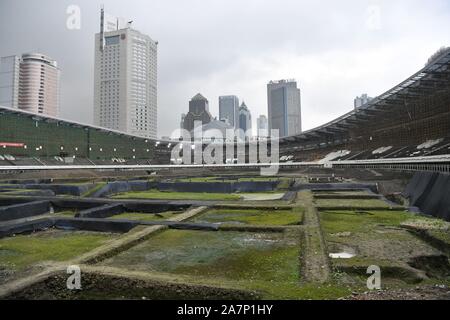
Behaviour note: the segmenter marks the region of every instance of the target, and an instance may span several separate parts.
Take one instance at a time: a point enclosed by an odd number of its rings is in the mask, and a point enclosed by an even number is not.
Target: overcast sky
[[[255,128],[258,115],[267,113],[266,85],[268,81],[286,78],[296,78],[301,90],[303,129],[309,129],[333,119],[350,110],[355,96],[366,92],[371,96],[376,96],[391,88],[423,67],[428,57],[440,47],[450,45],[450,0],[344,0],[340,1],[260,0],[105,0],[101,1],[85,0],[0,0],[0,56],[36,51],[44,53],[57,60],[61,71],[61,117],[92,124],[93,94],[94,34],[99,31],[99,10],[102,3],[108,13],[134,21],[133,27],[159,41],[158,82],[158,136],[168,135],[179,126],[181,113],[187,112],[189,99],[199,92],[209,99],[211,113],[218,117],[218,96],[234,94],[246,102],[252,113]],[[66,12],[68,5],[77,5],[81,10],[81,29],[71,31],[65,26],[68,16]]]

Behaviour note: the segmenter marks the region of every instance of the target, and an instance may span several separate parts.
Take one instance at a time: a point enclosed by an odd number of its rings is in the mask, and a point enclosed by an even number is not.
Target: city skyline
[[[179,126],[179,117],[193,91],[200,91],[210,98],[230,92],[245,99],[255,115],[265,114],[267,106],[265,84],[271,79],[296,78],[302,90],[304,130],[308,130],[352,109],[352,99],[363,91],[377,97],[386,88],[396,84],[412,72],[423,66],[430,55],[440,47],[450,43],[449,37],[445,32],[450,25],[450,6],[444,1],[433,1],[433,5],[425,5],[418,1],[408,1],[409,14],[402,12],[402,3],[351,1],[345,5],[332,3],[320,4],[324,16],[308,19],[318,9],[318,5],[295,1],[283,1],[284,6],[292,10],[280,10],[269,4],[262,6],[252,3],[236,13],[239,3],[229,1],[210,6],[194,1],[187,3],[179,2],[170,9],[162,2],[137,2],[132,8],[117,1],[104,1],[107,12],[128,17],[135,21],[137,29],[161,41],[158,122],[162,124],[157,136],[167,135]],[[17,12],[13,20],[8,16],[2,17],[1,26],[11,30],[1,35],[1,42],[8,44],[0,48],[0,56],[7,56],[21,52],[43,52],[57,60],[63,72],[61,82],[61,118],[93,124],[93,35],[98,29],[98,13],[100,1],[80,1],[76,3],[81,10],[81,30],[68,30],[66,24],[69,15],[66,11],[71,2],[63,1],[47,5],[4,0],[0,5],[1,12]],[[286,14],[282,27],[266,24],[267,16]],[[236,26],[230,27],[226,22],[231,14],[236,15]],[[213,114],[218,114],[218,101],[212,100],[210,108]],[[414,18],[425,22],[419,27],[414,25]],[[183,30],[173,25],[174,18],[181,23]],[[36,22],[45,18],[49,22],[42,26]],[[213,26],[214,32],[207,32],[205,25]],[[189,25],[182,22],[193,19],[197,22]],[[287,19],[295,15],[305,19]],[[317,26],[327,20],[326,27]],[[256,116],[252,127],[256,128]],[[313,30],[314,34],[304,32]],[[407,54],[409,59],[402,59]],[[265,40],[271,38],[270,44]]]

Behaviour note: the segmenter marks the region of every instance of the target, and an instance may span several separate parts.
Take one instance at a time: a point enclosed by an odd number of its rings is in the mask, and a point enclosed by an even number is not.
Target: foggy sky
[[[267,113],[267,100],[266,85],[268,81],[286,78],[296,78],[301,89],[303,128],[309,129],[322,124],[352,110],[354,97],[363,93],[376,96],[391,88],[424,66],[428,57],[440,47],[450,45],[450,4],[445,0],[371,0],[316,1],[284,0],[271,1],[259,0],[130,0],[126,1],[112,0],[95,1],[89,0],[0,0],[0,56],[38,51],[48,55],[57,61],[61,71],[61,117],[91,124],[93,120],[94,34],[99,31],[99,10],[102,2],[106,12],[134,21],[133,27],[158,41],[158,136],[168,135],[179,126],[181,112],[187,112],[189,99],[199,92],[209,99],[211,113],[218,117],[218,96],[234,94],[246,102],[252,113],[254,128],[258,115]],[[66,26],[68,5],[78,5],[81,10],[81,30],[68,30]]]

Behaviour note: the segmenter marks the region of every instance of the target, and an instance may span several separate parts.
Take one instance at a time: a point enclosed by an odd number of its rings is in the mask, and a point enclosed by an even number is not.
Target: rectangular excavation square
[[[115,239],[120,235],[117,234],[81,231],[67,231],[52,228],[44,231],[0,239],[0,284],[40,269],[51,261],[56,262],[66,261],[77,257],[97,247]]]
[[[112,258],[100,264],[129,270],[149,272],[151,274],[177,279],[183,279],[187,282],[194,283],[206,283],[214,285],[226,285],[248,290],[261,290],[272,297],[281,297],[296,289],[300,280],[300,244],[298,232],[270,233],[194,231],[178,230],[169,230],[157,234],[145,242]]]
[[[122,193],[112,196],[112,198],[121,199],[150,199],[173,200],[240,200],[241,196],[237,194],[215,193],[186,192],[174,192],[166,191],[150,190],[148,191],[128,192]]]
[[[165,211],[167,212],[156,213],[152,213],[132,212],[127,212],[115,215],[108,218],[109,219],[124,219],[128,220],[145,221],[157,221],[168,220],[175,217],[180,214],[184,212],[182,211]]]
[[[315,202],[318,207],[338,207],[349,208],[353,207],[358,208],[366,208],[377,207],[381,208],[385,207],[388,208],[392,206],[386,202],[381,200],[375,199],[316,199]]]
[[[333,265],[339,269],[350,273],[365,274],[367,268],[371,265],[380,266],[385,279],[390,278],[396,281],[414,282],[419,281],[423,278],[423,271],[411,268],[416,258],[438,256],[442,253],[401,227],[402,223],[422,218],[407,212],[393,211],[325,211],[320,213],[322,229]]]
[[[299,225],[303,222],[303,211],[299,208],[295,208],[293,209],[280,210],[270,209],[212,209],[203,214],[195,217],[192,221],[200,222],[218,223],[228,225],[245,225],[268,226],[276,226]]]

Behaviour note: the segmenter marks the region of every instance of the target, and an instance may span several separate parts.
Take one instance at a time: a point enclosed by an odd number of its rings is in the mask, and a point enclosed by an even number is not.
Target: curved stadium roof
[[[443,88],[448,88],[450,84],[450,47],[445,52],[429,63],[422,69],[401,83],[362,106],[345,114],[340,117],[320,126],[297,135],[280,138],[280,142],[298,141],[302,141],[325,134],[331,134],[344,131],[358,123],[363,125],[364,121],[370,120],[370,118],[400,105],[427,95]]]

